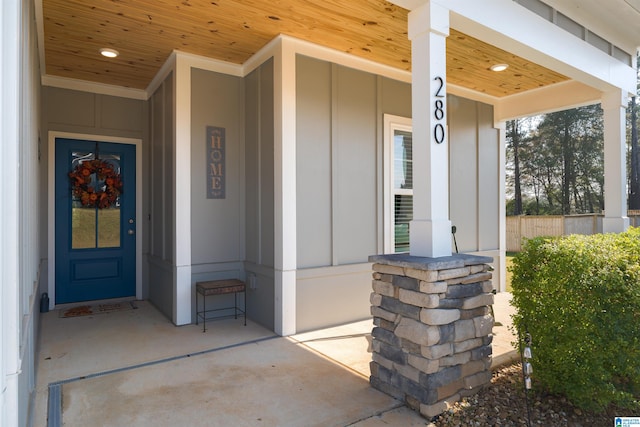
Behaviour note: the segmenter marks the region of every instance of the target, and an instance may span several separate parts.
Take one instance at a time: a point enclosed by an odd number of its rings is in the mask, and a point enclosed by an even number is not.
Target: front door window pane
[[[72,194],[71,200],[72,208],[72,249],[82,249],[95,248],[96,240],[96,213],[94,207],[87,207],[83,206],[79,197]],[[85,161],[94,159],[94,153],[89,151],[74,151],[72,154],[71,169],[74,169]]]
[[[95,248],[96,244],[96,212],[95,208],[83,207],[79,201],[73,201],[72,214],[72,249],[84,249]]]
[[[72,218],[72,236],[71,241],[72,249],[86,249],[120,247],[121,241],[120,230],[121,230],[120,197],[115,204],[107,208],[99,209],[95,207],[83,206],[80,198],[72,194],[71,200]],[[96,159],[95,152],[72,152],[71,169],[75,169],[82,162]],[[119,174],[120,168],[120,157],[106,154],[98,157],[112,164]],[[91,186],[98,192],[103,191],[105,183],[92,173],[91,178]]]
[[[120,247],[120,235],[121,227],[120,202],[120,198],[119,196],[114,205],[104,209],[98,209],[98,248]],[[101,159],[109,162],[117,173],[120,173],[120,157],[115,155],[100,155]]]
[[[119,247],[120,245],[120,208],[115,206],[107,209],[98,209],[98,248]]]
[[[394,252],[409,252],[409,225],[413,218],[413,183],[412,140],[412,131],[394,129],[393,146],[393,177],[394,181],[393,185],[394,197]]]
[[[413,218],[412,212],[413,210],[413,195],[400,195],[396,194],[394,206],[395,216],[394,233],[395,231],[394,242],[394,248],[396,253],[409,251],[409,225]]]
[[[413,189],[412,164],[412,133],[407,131],[395,130],[394,133],[394,189]]]

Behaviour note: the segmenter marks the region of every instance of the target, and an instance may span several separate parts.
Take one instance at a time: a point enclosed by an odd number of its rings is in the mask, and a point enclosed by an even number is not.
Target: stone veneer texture
[[[372,333],[372,355],[370,384],[376,389],[406,402],[409,407],[420,412],[425,418],[432,418],[447,410],[448,405],[477,392],[491,381],[492,328],[495,321],[490,313],[494,295],[488,263],[493,259],[489,257],[455,254],[450,257],[434,258],[415,257],[403,254],[372,256],[368,258],[373,264],[373,292],[371,296],[371,313],[374,317],[374,327]]]

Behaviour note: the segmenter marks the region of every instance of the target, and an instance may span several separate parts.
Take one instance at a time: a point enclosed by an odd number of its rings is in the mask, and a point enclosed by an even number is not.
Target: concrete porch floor
[[[33,417],[33,426],[178,426],[354,426],[358,427],[395,426],[425,426],[427,421],[398,401],[370,387],[368,383],[370,354],[367,350],[372,321],[368,320],[284,338],[250,321],[244,327],[241,319],[224,319],[210,322],[204,334],[201,325],[175,326],[147,301],[135,301],[138,309],[71,318],[61,318],[57,310],[42,315],[37,374],[37,387]],[[513,309],[509,303],[510,294],[497,294],[494,307],[496,322],[502,325],[494,327],[493,356],[495,365],[507,363],[516,356],[511,344],[514,339],[508,329]]]

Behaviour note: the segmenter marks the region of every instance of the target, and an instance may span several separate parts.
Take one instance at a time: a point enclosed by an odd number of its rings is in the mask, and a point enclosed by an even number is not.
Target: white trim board
[[[394,241],[394,222],[395,216],[393,199],[394,195],[394,130],[400,130],[413,133],[412,118],[399,116],[388,114],[384,114],[383,133],[384,131],[383,142],[384,147],[383,156],[383,176],[384,182],[383,186],[384,226],[384,254],[395,254]]]
[[[175,187],[170,190],[174,195],[175,199],[173,208],[175,217],[174,229],[170,231],[173,235],[175,252],[172,254],[175,261],[173,307],[173,322],[177,325],[191,324],[192,275],[191,268],[191,191],[178,191],[178,189],[191,188],[191,80],[192,56],[185,56],[176,53],[175,74],[175,83],[173,87],[173,97],[175,104],[173,145],[175,152],[174,164],[175,174],[173,183]]]
[[[81,91],[105,95],[141,100],[147,100],[149,97],[147,91],[139,89],[135,89],[80,80],[48,75],[43,75],[41,78],[41,85],[46,86]]]

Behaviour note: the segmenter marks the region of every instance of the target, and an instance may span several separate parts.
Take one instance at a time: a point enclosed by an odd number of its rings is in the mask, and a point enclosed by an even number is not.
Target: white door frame
[[[48,252],[48,284],[49,306],[50,310],[55,308],[55,208],[55,138],[62,138],[103,142],[121,143],[135,145],[136,157],[136,222],[135,226],[136,240],[136,299],[142,299],[142,228],[141,224],[142,216],[142,139],[86,134],[53,131],[49,131],[48,136]]]

